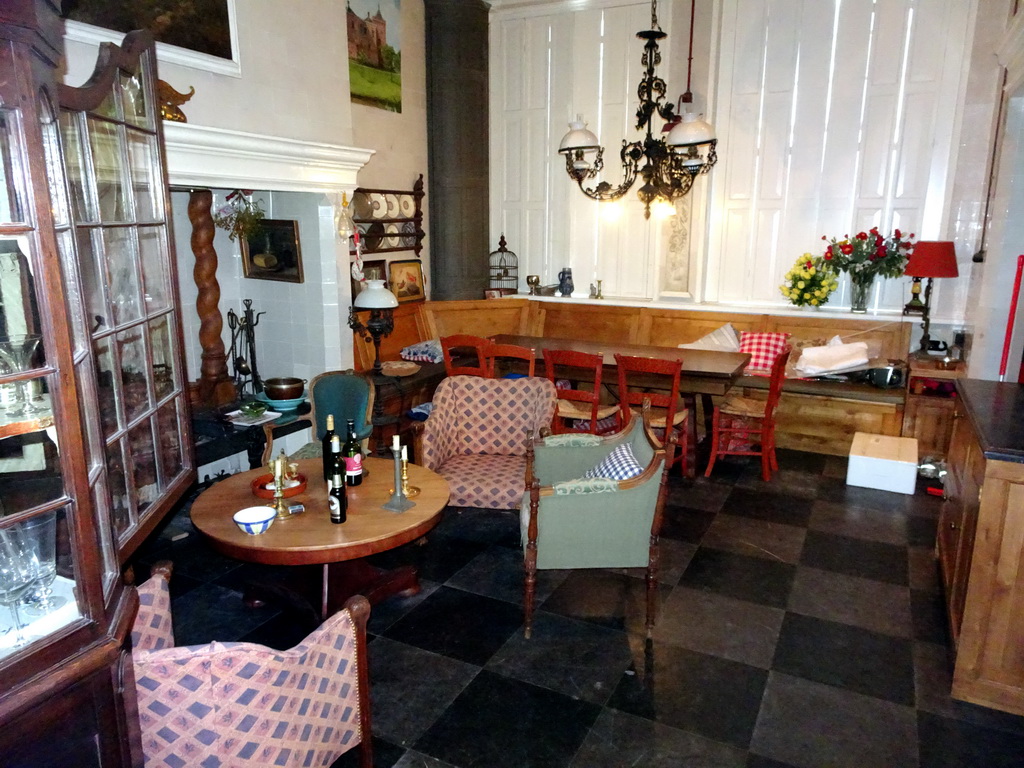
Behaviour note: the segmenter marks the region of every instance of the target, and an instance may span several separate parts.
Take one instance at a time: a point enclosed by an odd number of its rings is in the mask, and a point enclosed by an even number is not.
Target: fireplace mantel
[[[276,137],[174,122],[163,122],[167,156],[169,183],[172,187],[239,188],[274,191],[335,193],[350,192],[357,186],[357,174],[374,154],[374,150]]]

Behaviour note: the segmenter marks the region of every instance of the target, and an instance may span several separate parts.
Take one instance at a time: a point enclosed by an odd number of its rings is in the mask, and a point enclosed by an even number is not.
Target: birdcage
[[[489,291],[499,291],[502,295],[518,293],[518,257],[514,252],[507,250],[504,235],[500,236],[498,250],[489,253]]]

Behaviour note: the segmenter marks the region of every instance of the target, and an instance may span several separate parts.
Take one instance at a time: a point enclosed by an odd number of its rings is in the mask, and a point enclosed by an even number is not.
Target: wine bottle
[[[328,414],[326,418],[326,431],[323,436],[322,441],[323,476],[325,482],[331,480],[331,471],[332,467],[331,462],[331,440],[336,434],[334,427],[334,418],[333,414]]]
[[[361,484],[363,477],[363,470],[362,465],[363,457],[355,430],[354,420],[347,420],[347,440],[343,449],[346,467],[345,483],[349,486],[357,486]]]
[[[331,522],[335,524],[341,524],[347,521],[347,496],[344,479],[342,473],[335,473],[329,483],[328,504]]]

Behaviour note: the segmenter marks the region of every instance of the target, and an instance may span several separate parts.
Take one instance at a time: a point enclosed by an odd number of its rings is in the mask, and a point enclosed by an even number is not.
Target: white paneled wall
[[[711,70],[717,82],[707,98],[719,140],[719,163],[677,207],[677,217],[645,221],[633,188],[617,205],[618,218],[607,217],[609,206],[586,199],[567,175],[557,147],[570,119],[580,112],[605,148],[605,180],[616,186],[621,179],[620,143],[641,137],[634,125],[643,46],[634,33],[650,27],[650,2],[605,0],[497,3],[491,13],[491,228],[494,241],[502,231],[520,258],[520,275],[539,274],[543,285],[554,283],[561,268],[573,268],[577,295],[585,295],[587,284],[601,277],[606,297],[630,300],[692,299],[745,306],[787,307],[777,287],[799,254],[823,250],[822,235],[839,236],[876,226],[886,233],[897,227],[922,239],[946,239],[955,133],[966,73],[965,56],[977,0],[725,0],[698,4],[697,31],[714,27]],[[658,12],[665,33],[659,75],[686,70],[670,58],[686,56],[690,2],[661,0]],[[909,280],[877,280],[873,307],[896,311],[907,299]],[[849,306],[845,285],[829,307]],[[686,83],[668,81],[668,94],[676,95]]]
[[[824,2],[817,0],[729,0],[724,3],[717,123],[722,156],[712,211],[711,252],[718,259],[708,284],[708,298],[726,303],[781,304],[777,288],[783,274],[803,251],[822,252],[821,235],[840,237],[876,226],[885,234],[897,227],[922,239],[944,239],[956,95],[959,91],[970,4],[956,0],[907,0]],[[877,309],[897,309],[906,301],[906,280],[878,280],[872,304]],[[849,304],[845,291],[830,303]]]

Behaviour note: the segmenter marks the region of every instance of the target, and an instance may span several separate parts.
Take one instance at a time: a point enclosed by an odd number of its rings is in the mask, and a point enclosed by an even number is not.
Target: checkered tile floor
[[[522,567],[516,516],[506,513],[451,509],[426,542],[389,553],[381,563],[416,562],[425,588],[415,598],[387,600],[372,611],[370,647],[376,765],[400,768],[578,768],[710,766],[869,768],[1024,765],[1024,719],[950,700],[949,646],[933,548],[939,501],[923,493],[907,496],[845,486],[845,459],[780,451],[781,472],[768,485],[760,480],[755,462],[738,459],[718,463],[714,478],[689,484],[673,477],[662,542],[661,602],[653,641],[643,638],[644,586],[641,571],[540,572],[534,637],[522,638]],[[298,621],[272,608],[246,609],[239,600],[241,585],[262,570],[211,553],[197,534],[171,543],[171,534],[190,529],[183,514],[143,549],[139,560],[175,559],[174,606],[178,644],[241,639],[287,648],[305,634]]]

